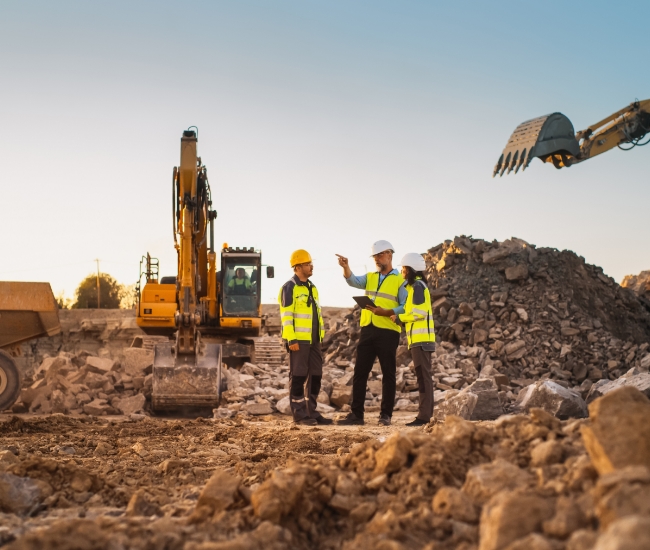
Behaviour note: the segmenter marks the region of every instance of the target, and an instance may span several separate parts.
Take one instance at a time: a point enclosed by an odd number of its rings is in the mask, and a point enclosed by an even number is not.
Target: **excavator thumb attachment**
[[[197,354],[177,354],[171,341],[154,345],[152,408],[156,412],[184,409],[193,409],[214,408],[218,407],[221,395],[222,363],[222,355],[221,344],[199,344]]]
[[[579,144],[576,138],[573,126],[569,119],[561,113],[552,113],[552,114],[540,117],[524,122],[517,127],[511,136],[493,171],[493,177],[498,174],[502,176],[506,170],[508,174],[514,169],[516,174],[521,167],[524,171],[536,156],[545,162],[553,162],[554,166],[558,168],[571,165],[580,152]]]

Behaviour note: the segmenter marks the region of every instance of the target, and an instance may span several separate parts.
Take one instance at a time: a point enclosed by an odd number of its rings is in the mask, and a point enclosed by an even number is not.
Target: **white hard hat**
[[[395,251],[391,243],[385,240],[380,240],[372,244],[371,250],[372,250],[371,256],[378,254],[387,250]]]
[[[426,264],[424,259],[421,254],[417,253],[408,253],[404,255],[401,261],[401,265],[410,267],[416,271],[424,271],[426,268]]]

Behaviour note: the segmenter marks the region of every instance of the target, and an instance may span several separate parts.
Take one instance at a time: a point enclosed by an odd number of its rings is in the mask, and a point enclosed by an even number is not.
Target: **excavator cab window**
[[[224,315],[239,316],[257,316],[259,303],[259,266],[257,261],[241,258],[233,258],[225,261],[222,269],[223,309]]]

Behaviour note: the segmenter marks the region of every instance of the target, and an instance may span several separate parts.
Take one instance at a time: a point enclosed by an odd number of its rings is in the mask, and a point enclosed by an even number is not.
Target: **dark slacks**
[[[419,402],[419,410],[417,418],[428,422],[431,418],[433,414],[434,400],[434,395],[431,362],[431,351],[425,351],[421,346],[415,346],[410,349],[411,356],[414,364],[416,376],[418,382]]]
[[[364,418],[364,407],[368,378],[376,359],[379,358],[382,374],[382,390],[381,413],[392,418],[396,392],[396,353],[399,342],[400,334],[395,330],[377,328],[373,324],[361,328],[354,370],[353,383],[353,394],[351,410],[359,418]]]
[[[321,387],[323,359],[320,343],[311,344],[307,343],[299,343],[299,351],[290,351],[289,361],[290,365],[290,404],[294,421],[298,421],[308,417],[317,418],[321,416],[316,410],[318,397]]]

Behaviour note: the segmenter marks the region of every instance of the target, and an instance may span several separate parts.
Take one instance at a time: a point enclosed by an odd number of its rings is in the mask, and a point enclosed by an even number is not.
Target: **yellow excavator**
[[[222,247],[219,272],[214,244],[214,224],[217,214],[212,208],[212,197],[206,169],[197,153],[198,130],[191,126],[181,137],[180,165],[173,168],[172,205],[174,244],[177,251],[177,276],[159,278],[159,261],[148,254],[141,259],[140,276],[137,286],[137,324],[147,335],[172,337],[154,344],[152,407],[156,411],[195,408],[210,408],[218,406],[222,388],[221,362],[232,365],[252,359],[256,340],[262,326],[261,297],[261,253],[251,247]],[[266,266],[266,276],[271,279],[274,275],[273,266]]]
[[[551,163],[558,169],[582,162],[616,147],[627,150],[646,145],[650,142],[650,120],[650,100],[635,102],[581,131],[574,133],[574,127],[566,116],[558,112],[523,122],[514,131],[494,168],[493,176],[524,170],[528,167],[532,159],[536,157],[547,163]]]

